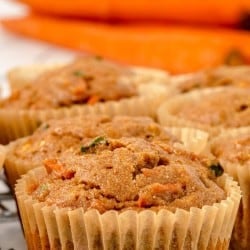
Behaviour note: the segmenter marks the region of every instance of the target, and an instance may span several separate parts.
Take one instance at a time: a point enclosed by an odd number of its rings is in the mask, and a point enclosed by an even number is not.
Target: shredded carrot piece
[[[152,185],[152,191],[156,193],[161,193],[166,192],[173,193],[177,193],[182,191],[182,185],[179,183],[170,183],[164,184],[156,183]]]
[[[96,95],[94,95],[92,96],[88,99],[87,105],[88,104],[92,105],[96,103],[100,100],[100,97]]]
[[[47,159],[43,161],[45,167],[48,173],[51,173],[52,171],[61,172],[63,171],[63,166],[59,163],[58,163],[57,159]]]

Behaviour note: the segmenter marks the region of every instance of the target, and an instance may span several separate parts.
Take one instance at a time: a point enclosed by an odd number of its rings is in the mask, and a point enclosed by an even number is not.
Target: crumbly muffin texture
[[[227,89],[202,96],[200,98],[192,99],[185,102],[185,105],[180,106],[174,115],[194,122],[197,122],[211,126],[234,127],[250,126],[250,88],[242,90],[234,88],[232,89]]]
[[[196,73],[184,80],[178,83],[177,87],[181,93],[189,92],[190,91],[210,87],[229,86],[246,88],[250,88],[250,67],[230,67],[224,66],[199,72]]]
[[[84,211],[91,209],[96,209],[101,213],[111,209],[121,211],[132,209],[140,211],[145,208],[149,208],[157,211],[162,208],[164,208],[174,211],[178,208],[182,208],[187,210],[191,207],[201,207],[205,205],[210,205],[225,198],[226,195],[222,188],[217,184],[215,174],[209,166],[207,158],[199,157],[191,153],[162,142],[154,141],[148,141],[142,138],[125,137],[118,139],[113,139],[105,137],[93,146],[83,145],[84,150],[81,155],[72,157],[65,155],[59,159],[54,158],[45,160],[44,164],[49,175],[44,178],[40,179],[39,183],[29,188],[28,192],[34,200],[50,205],[72,209],[83,207]]]
[[[133,73],[127,68],[122,66],[94,56],[90,56],[75,60],[75,61],[63,67],[43,73],[35,80],[33,84],[26,85],[12,93],[10,97],[1,101],[0,106],[2,108],[15,109],[44,109],[66,107],[76,104],[93,104],[97,102],[102,102],[135,96],[138,94],[135,86],[132,82],[124,81],[123,82],[122,77],[128,77]]]
[[[41,125],[34,133],[34,134],[25,138],[15,142],[14,146],[8,151],[8,157],[14,157],[18,159],[27,161],[39,165],[43,159],[50,157],[57,157],[68,152],[73,155],[81,153],[81,146],[90,143],[95,138],[100,138],[107,136],[114,138],[127,137],[125,136],[141,137],[150,141],[153,140],[157,140],[174,143],[178,141],[173,135],[169,133],[162,127],[156,123],[149,117],[139,117],[117,116],[113,118],[103,115],[90,115],[76,118],[66,118],[59,120],[51,120]]]
[[[243,134],[236,136],[228,137],[221,139],[215,143],[213,143],[211,147],[211,151],[216,158],[223,161],[242,165],[243,166],[249,166],[250,168],[250,134],[245,133],[247,134]]]

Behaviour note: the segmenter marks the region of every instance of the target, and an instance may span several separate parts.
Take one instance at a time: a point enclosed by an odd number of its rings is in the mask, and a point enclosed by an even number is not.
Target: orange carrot
[[[96,0],[74,0],[73,2],[70,0],[19,0],[22,2],[27,4],[34,9],[41,12],[52,14],[68,16],[88,17],[106,19],[131,20],[170,20],[208,23],[231,24],[238,22],[238,21],[244,13],[250,12],[250,0],[189,0],[187,3],[182,0],[159,0],[155,1],[149,0],[127,0],[123,1],[119,0],[104,0],[100,1]]]
[[[62,165],[55,159],[45,159],[44,162],[43,162],[46,169],[49,174],[52,170],[58,172],[62,172],[64,169]]]
[[[94,96],[91,96],[87,102],[88,104],[92,105],[96,103],[100,100],[100,97],[96,95],[92,95]]]
[[[45,159],[43,162],[44,165],[48,173],[54,172],[56,176],[61,177],[63,179],[70,179],[74,177],[75,173],[73,170],[64,168],[64,166],[56,159]]]
[[[144,23],[138,24],[132,24],[112,25],[101,23],[81,21],[77,21],[44,17],[36,15],[30,15],[23,18],[2,21],[4,27],[14,32],[34,38],[39,39],[78,50],[97,54],[104,57],[126,63],[130,64],[162,68],[174,73],[181,73],[190,72],[219,65],[224,62],[232,51],[236,51],[245,59],[250,62],[250,33],[241,31],[218,29],[206,29],[165,25],[149,24]]]

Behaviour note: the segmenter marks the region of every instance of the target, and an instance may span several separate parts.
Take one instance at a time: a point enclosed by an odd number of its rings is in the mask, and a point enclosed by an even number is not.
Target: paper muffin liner
[[[29,160],[20,159],[13,154],[13,151],[16,145],[27,139],[25,138],[21,138],[17,140],[10,143],[10,144],[4,147],[7,152],[7,157],[4,164],[5,166],[5,170],[8,181],[11,188],[14,189],[14,186],[17,180],[22,175],[28,172],[28,171],[41,165],[41,163],[33,162]],[[180,147],[195,153],[199,153],[203,152],[207,144],[208,138],[208,133],[200,130],[190,128],[170,127],[165,127],[166,131],[169,132],[178,138],[182,143],[176,143],[176,146]]]
[[[183,127],[165,127],[166,130],[177,137],[181,142],[183,144],[177,143],[178,145],[175,146],[181,147],[194,153],[199,154],[205,151],[206,148],[208,143],[209,134],[206,132],[198,129]]]
[[[26,173],[30,170],[33,169],[38,166],[41,166],[41,162],[40,165],[33,161],[20,159],[13,154],[10,153],[16,145],[27,139],[24,137],[12,142],[9,144],[5,146],[3,146],[3,148],[6,153],[7,157],[5,158],[4,165],[5,173],[10,187],[13,191],[16,182],[20,177],[22,175]],[[2,151],[0,148],[0,155]]]
[[[242,191],[242,198],[236,220],[235,226],[233,232],[231,244],[231,249],[250,249],[250,165],[242,165],[230,162],[225,160],[221,160],[221,164],[223,167],[226,173],[233,177],[233,179],[239,183]],[[242,128],[225,131],[215,138],[210,142],[210,146],[211,146],[223,139],[235,137],[242,134],[250,134],[250,127],[242,127]]]
[[[111,210],[101,214],[96,210],[92,209],[86,212],[82,208],[74,209],[59,208],[34,201],[26,191],[31,188],[42,178],[47,176],[45,168],[41,167],[30,171],[19,180],[16,186],[16,194],[28,247],[30,249],[122,249],[228,249],[230,239],[241,196],[241,192],[238,184],[229,177],[225,175],[221,177],[221,182],[227,194],[227,198],[218,203],[200,208],[193,207],[189,211],[178,209],[173,213],[165,209],[161,209],[157,212],[148,209],[138,212],[131,209],[123,212]]]
[[[185,118],[178,117],[176,114],[180,108],[188,102],[194,100],[194,101],[198,100],[202,100],[202,98],[208,95],[218,92],[224,91],[225,89],[229,89],[229,87],[225,88],[221,87],[218,87],[214,88],[208,88],[200,90],[194,91],[184,94],[180,94],[161,104],[158,110],[157,111],[157,118],[160,124],[167,126],[186,127],[190,127],[200,129],[206,131],[210,134],[211,137],[217,135],[223,130],[223,126],[212,126],[198,122],[189,120]],[[231,87],[231,89],[237,89],[232,87]]]

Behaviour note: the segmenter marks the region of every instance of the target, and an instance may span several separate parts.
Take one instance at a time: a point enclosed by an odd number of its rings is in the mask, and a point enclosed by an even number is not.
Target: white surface
[[[58,62],[71,59],[75,54],[71,51],[58,48],[49,44],[37,42],[11,34],[3,30],[0,25],[0,87],[1,92],[4,96],[8,93],[8,89],[6,81],[6,72],[11,68],[16,66],[35,63]],[[25,250],[26,248],[20,224],[17,222],[0,223],[0,249],[3,250],[13,249],[18,250]],[[25,14],[26,8],[17,4],[10,0],[0,0],[0,19],[10,17],[21,15]],[[1,184],[0,187],[0,192],[6,191],[6,187]],[[14,208],[13,203],[12,206]]]

